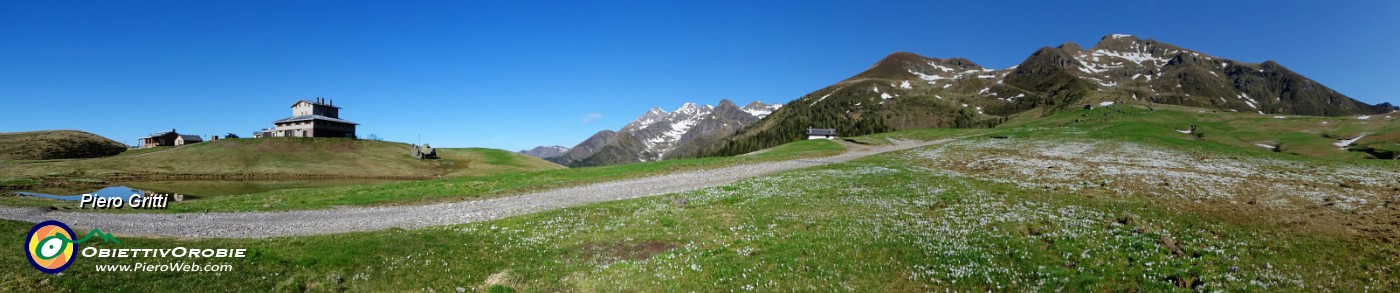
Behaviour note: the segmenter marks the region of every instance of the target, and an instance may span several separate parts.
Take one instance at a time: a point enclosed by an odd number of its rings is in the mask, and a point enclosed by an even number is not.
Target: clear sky
[[[713,105],[720,100],[786,102],[855,74],[891,52],[908,51],[932,57],[964,57],[988,67],[1003,68],[1019,63],[1037,48],[1073,41],[1088,47],[1108,33],[1132,34],[1243,62],[1273,61],[1367,103],[1400,102],[1395,89],[1400,82],[1400,7],[1397,1],[1039,1],[1017,2],[989,1],[832,2],[816,1],[570,1],[179,1],[2,1],[0,9],[0,132],[78,128],[134,145],[137,137],[167,129],[205,135],[233,132],[245,136],[291,114],[289,106],[299,98],[327,97],[343,108],[341,117],[360,123],[359,135],[453,147],[486,147],[516,150],[542,145],[572,146],[598,130],[619,128],[654,106],[672,110],[688,100]]]

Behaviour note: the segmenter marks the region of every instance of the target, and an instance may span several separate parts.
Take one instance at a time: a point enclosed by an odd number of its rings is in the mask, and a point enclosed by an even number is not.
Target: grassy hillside
[[[194,201],[171,203],[169,209],[161,210],[81,210],[99,212],[149,212],[252,211],[312,209],[328,208],[338,206],[423,203],[439,201],[455,201],[504,196],[533,191],[662,174],[672,172],[718,168],[739,164],[838,155],[846,150],[840,145],[827,139],[796,142],[770,149],[762,153],[738,157],[720,157],[670,160],[607,166],[563,169],[559,167],[535,172],[502,172],[482,175],[376,184],[289,189],[249,194],[209,197]],[[19,206],[71,206],[71,202],[62,202],[24,197],[0,197],[0,205]],[[500,160],[524,156],[498,150],[488,150]],[[535,162],[513,159],[509,162],[499,161],[492,166],[510,166],[514,163]],[[485,163],[492,164],[492,159],[485,159]],[[460,149],[456,151],[471,151],[474,149]]]
[[[941,88],[916,87],[907,91],[899,99],[886,101],[881,98],[880,86],[887,92],[900,80],[866,79],[845,81],[817,91],[789,103],[758,122],[747,126],[728,138],[717,141],[710,155],[736,155],[804,139],[808,128],[833,128],[841,136],[853,136],[899,130],[935,127],[989,127],[1001,122],[1000,118],[984,116],[972,107],[952,101],[953,95],[943,92]],[[957,95],[961,99],[967,96]]]
[[[437,151],[440,159],[452,162],[461,162],[462,165],[440,176],[445,177],[460,177],[545,170],[564,169],[565,167],[545,160],[505,150],[484,148],[439,148]]]
[[[105,157],[119,154],[128,149],[127,145],[95,134],[80,131],[68,130],[53,130],[47,131],[0,133],[0,161],[11,160],[40,160]]]
[[[1372,159],[1395,159],[1395,152],[1400,150],[1400,113],[1376,115],[1327,117],[1225,112],[1189,107],[1158,104],[1135,104],[1120,103],[1087,110],[1070,110],[1041,117],[1042,113],[1024,113],[995,128],[981,129],[930,128],[888,132],[848,138],[865,143],[881,143],[887,138],[901,138],[922,139],[970,135],[1006,137],[1051,138],[1069,135],[1128,142],[1148,143],[1171,148],[1211,152],[1239,153],[1289,159],[1320,159],[1365,164]],[[1343,140],[1362,137],[1345,149],[1336,145]]]
[[[1077,110],[1059,113],[1040,119],[1023,122],[1011,122],[996,129],[1021,132],[1051,127],[1071,129],[1091,133],[1092,137],[1127,141],[1148,142],[1166,146],[1233,152],[1239,149],[1273,152],[1325,159],[1341,159],[1374,158],[1366,149],[1393,150],[1400,148],[1400,114],[1389,114],[1362,116],[1335,116],[1329,117],[1223,112],[1211,111],[1195,108],[1154,104],[1149,108],[1143,105],[1117,104],[1107,107],[1098,107],[1092,110]],[[1342,140],[1364,136],[1347,149],[1335,145]],[[1381,159],[1394,159],[1393,155]],[[1044,136],[1031,133],[1025,135]]]
[[[112,157],[80,160],[38,161],[12,161],[0,163],[0,177],[25,178],[52,176],[94,178],[206,176],[327,177],[409,177],[466,176],[563,168],[539,159],[506,151],[486,149],[439,149],[439,160],[419,160],[409,156],[409,145],[391,142],[334,138],[271,138],[267,139],[227,139],[184,146],[131,151],[132,153]]]
[[[1300,199],[1308,194],[1223,188],[1226,198],[1184,183],[1234,184],[1241,178],[1260,179],[1249,187],[1335,191],[1355,188],[1345,194],[1374,196],[1395,178],[1340,187],[1328,180],[1365,177],[1366,171],[1397,172],[1396,167],[1333,168],[1330,161],[1218,144],[1205,151],[1183,151],[1148,143],[1119,142],[1092,137],[1116,130],[1037,126],[943,145],[749,179],[725,186],[664,196],[602,203],[485,222],[418,229],[270,239],[202,240],[121,237],[122,248],[248,248],[248,258],[215,261],[233,266],[231,271],[215,273],[100,273],[94,264],[131,264],[130,259],[84,258],[59,277],[34,272],[18,254],[0,254],[0,286],[22,291],[66,291],[84,288],[108,288],[119,291],[380,291],[491,292],[844,291],[867,292],[989,291],[1236,292],[1382,291],[1400,286],[1394,232],[1376,231],[1371,224],[1392,220],[1397,211],[1395,204],[1376,201],[1349,206],[1303,200],[1269,201],[1269,197]],[[0,242],[18,243],[31,224],[0,220]],[[1193,181],[1171,181],[1171,188],[1136,181],[1174,174],[1194,174]],[[962,130],[896,132],[891,136],[938,137]],[[1217,166],[1267,167],[1268,174],[1245,174]],[[1075,176],[1080,172],[1096,176],[1109,171],[1151,171],[1108,178]],[[666,162],[548,172],[660,165]],[[1275,159],[1296,156],[1299,166]],[[1054,167],[1023,168],[1022,164],[1047,164]],[[1163,173],[1158,164],[1179,165]]]
[[[1042,116],[1071,110],[1105,101],[1141,101],[1248,113],[1327,116],[1380,115],[1399,109],[1388,103],[1370,105],[1350,98],[1271,61],[1260,64],[1246,63],[1207,55],[1150,39],[1144,40],[1124,35],[1108,35],[1090,50],[1081,49],[1077,44],[1068,43],[1057,48],[1043,47],[1014,67],[1003,69],[990,69],[961,58],[943,59],[925,57],[905,52],[891,54],[860,74],[798,98],[759,122],[748,126],[719,143],[712,155],[740,154],[800,139],[805,128],[833,128],[844,137],[891,131],[936,127],[970,128],[996,126],[1015,116]],[[1392,157],[1400,148],[1370,149],[1384,157]]]

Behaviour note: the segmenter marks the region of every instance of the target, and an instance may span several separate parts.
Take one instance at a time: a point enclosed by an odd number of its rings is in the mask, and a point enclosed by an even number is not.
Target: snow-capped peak
[[[694,115],[698,113],[701,109],[698,105],[692,102],[687,102],[677,109],[671,113],[674,115]],[[706,108],[713,108],[707,105]]]
[[[632,136],[641,142],[641,148],[631,150],[641,162],[659,160],[672,156],[678,147],[691,142],[692,137],[704,138],[713,137],[713,131],[735,131],[739,128],[763,118],[780,108],[780,104],[767,105],[756,101],[740,108],[727,100],[723,100],[718,107],[711,105],[701,105],[694,103],[685,103],[673,111],[669,112],[653,109],[626,126],[618,133]]]
[[[749,114],[761,119],[765,117],[778,109],[782,107],[782,104],[777,104],[765,105],[758,101],[756,101],[741,108],[745,112],[749,113]]]
[[[652,108],[636,120],[630,123],[624,127],[624,130],[637,130],[645,128],[653,124],[666,120],[671,114],[659,108]]]

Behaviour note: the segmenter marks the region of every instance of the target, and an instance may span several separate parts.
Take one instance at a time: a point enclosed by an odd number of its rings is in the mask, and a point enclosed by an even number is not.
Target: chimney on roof
[[[330,99],[329,101],[329,105],[332,105],[333,107],[333,99]]]

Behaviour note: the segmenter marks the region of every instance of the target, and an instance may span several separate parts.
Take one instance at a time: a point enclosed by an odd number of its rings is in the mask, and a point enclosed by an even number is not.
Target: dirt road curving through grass
[[[783,171],[847,161],[871,155],[943,143],[954,139],[929,141],[893,140],[891,145],[849,145],[847,153],[829,157],[748,164],[716,169],[685,172],[608,182],[512,196],[469,201],[420,205],[349,207],[332,209],[271,212],[188,213],[164,214],[124,213],[96,213],[52,210],[45,208],[0,207],[0,218],[31,222],[58,220],[78,230],[97,228],[120,235],[187,237],[194,238],[254,238],[311,235],[403,228],[407,229],[481,221],[592,203],[660,195],[725,185],[742,179]]]

